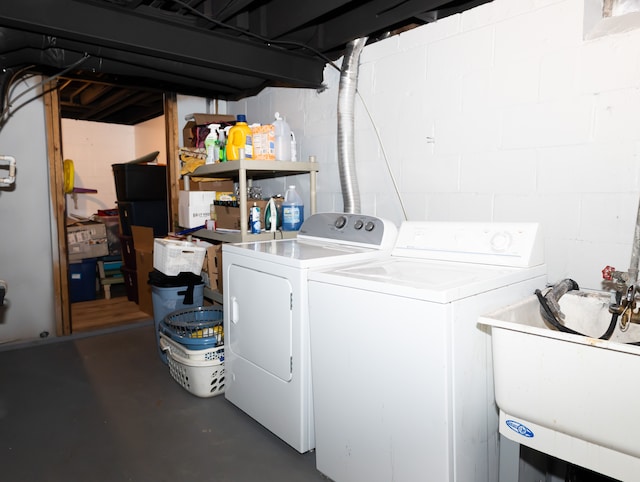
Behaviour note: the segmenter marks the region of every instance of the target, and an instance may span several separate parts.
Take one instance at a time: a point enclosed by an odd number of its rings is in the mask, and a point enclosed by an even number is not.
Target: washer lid
[[[381,259],[310,273],[309,280],[381,293],[439,303],[447,303],[546,274],[546,265],[540,265],[530,268],[519,268],[451,262],[397,258]]]
[[[330,266],[338,264],[354,263],[366,259],[377,258],[383,256],[389,256],[390,250],[385,250],[325,242],[315,242],[297,239],[288,239],[237,244],[222,244],[223,256],[228,253],[277,263],[298,268],[309,268]]]

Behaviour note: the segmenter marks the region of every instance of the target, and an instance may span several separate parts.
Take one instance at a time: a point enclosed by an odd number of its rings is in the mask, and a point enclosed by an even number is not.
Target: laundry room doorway
[[[157,163],[170,165],[167,152],[176,152],[177,138],[177,122],[174,115],[175,94],[158,93],[164,106],[169,105],[168,116],[163,112],[153,118],[136,123],[99,122],[98,117],[85,113],[86,120],[65,107],[59,83],[57,88],[47,95],[47,125],[50,173],[54,204],[55,230],[58,234],[58,258],[53,261],[54,276],[59,288],[55,291],[60,295],[56,300],[56,327],[58,336],[135,322],[152,318],[152,314],[144,313],[134,301],[130,300],[125,285],[109,285],[109,297],[100,281],[98,263],[95,270],[96,276],[87,275],[87,284],[83,284],[80,289],[89,292],[87,299],[76,297],[78,269],[83,276],[84,267],[79,267],[77,258],[70,261],[69,252],[68,225],[91,218],[98,214],[113,214],[117,207],[112,164],[128,162],[150,152],[158,151]],[[69,172],[64,170],[70,161],[73,167],[73,192],[67,192]],[[117,254],[109,253],[107,258],[96,259],[118,259]],[[92,293],[92,281],[95,285],[95,300]]]

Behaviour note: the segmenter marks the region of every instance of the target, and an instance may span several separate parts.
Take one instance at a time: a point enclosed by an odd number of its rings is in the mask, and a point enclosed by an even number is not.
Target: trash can
[[[152,299],[154,319],[154,327],[158,352],[162,361],[167,364],[167,357],[160,347],[159,327],[160,323],[166,316],[175,311],[202,306],[204,301],[204,283],[201,276],[186,272],[180,274],[176,276],[167,276],[157,270],[153,270],[149,275],[149,281],[152,291]]]

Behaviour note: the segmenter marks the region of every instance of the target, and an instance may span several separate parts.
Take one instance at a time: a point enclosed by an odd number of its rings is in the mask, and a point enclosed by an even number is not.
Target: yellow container
[[[253,158],[252,145],[252,130],[247,124],[245,115],[238,115],[236,124],[229,130],[229,133],[226,146],[226,157],[228,161]],[[244,152],[244,157],[242,157],[242,152]]]

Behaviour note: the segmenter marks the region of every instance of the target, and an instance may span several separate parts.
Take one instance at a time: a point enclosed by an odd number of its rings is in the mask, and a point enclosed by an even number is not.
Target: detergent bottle
[[[252,132],[246,121],[246,115],[238,114],[236,124],[229,129],[226,147],[226,159],[229,161],[244,159],[252,159]]]
[[[286,192],[282,206],[282,227],[283,231],[296,231],[300,229],[304,219],[304,206],[301,198],[296,191],[295,185],[291,185]]]
[[[220,158],[220,144],[218,136],[218,130],[221,125],[215,124],[211,124],[207,127],[209,128],[209,133],[205,139],[204,144],[207,153],[206,164],[212,164],[218,162]]]
[[[276,160],[285,161],[291,161],[292,159],[291,146],[292,132],[287,122],[281,117],[279,112],[275,112],[275,120],[273,123],[274,127],[275,145],[275,156]]]

